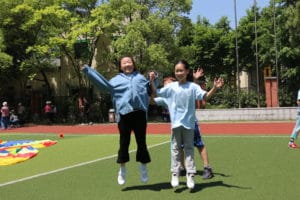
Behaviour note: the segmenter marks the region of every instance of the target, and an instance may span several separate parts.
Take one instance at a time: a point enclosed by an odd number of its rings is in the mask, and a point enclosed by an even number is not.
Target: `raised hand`
[[[82,70],[86,67],[89,67],[87,66],[89,65],[80,63],[79,66],[80,66],[80,70]]]
[[[210,98],[217,90],[217,89],[222,87],[224,85],[224,81],[223,78],[215,78],[214,80],[214,84],[211,90],[207,92],[207,95],[205,97],[206,100]]]
[[[199,79],[200,77],[204,76],[204,70],[203,69],[199,67],[198,69],[197,67],[197,69],[193,71],[193,78],[195,79]]]
[[[224,81],[223,78],[215,78],[214,81],[214,85],[216,88],[220,88],[224,85]]]
[[[154,71],[150,71],[148,74],[149,79],[150,81],[154,81],[155,80],[157,75]]]

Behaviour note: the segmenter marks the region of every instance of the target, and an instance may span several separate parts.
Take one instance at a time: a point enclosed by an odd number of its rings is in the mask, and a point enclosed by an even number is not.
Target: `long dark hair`
[[[131,59],[133,64],[134,69],[133,70],[133,71],[137,71],[136,65],[134,60],[132,56],[126,55],[127,56],[123,56],[119,59],[118,64],[119,72],[122,73],[124,72],[121,70],[121,61],[122,59],[127,57]]]
[[[184,68],[189,71],[189,72],[186,79],[188,81],[193,82],[193,71],[194,70],[190,69],[190,65],[189,64],[186,60],[182,59],[183,60],[179,60],[174,66],[174,69],[176,65],[179,64],[183,64]]]

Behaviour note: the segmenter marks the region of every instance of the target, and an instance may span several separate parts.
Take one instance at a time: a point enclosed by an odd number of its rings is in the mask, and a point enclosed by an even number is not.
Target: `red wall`
[[[267,107],[279,107],[278,98],[278,86],[276,77],[265,77],[265,85],[266,99],[266,103]]]

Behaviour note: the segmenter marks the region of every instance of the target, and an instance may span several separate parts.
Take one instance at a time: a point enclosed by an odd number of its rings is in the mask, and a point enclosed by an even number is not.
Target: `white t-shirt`
[[[155,102],[164,101],[160,104],[164,103],[167,104],[169,110],[172,128],[176,128],[182,126],[188,129],[194,129],[195,125],[195,100],[202,100],[207,92],[200,87],[196,84],[192,82],[187,82],[183,84],[179,84],[180,83],[176,81],[168,84],[168,85],[162,88],[157,90],[157,96],[164,99],[155,98]]]

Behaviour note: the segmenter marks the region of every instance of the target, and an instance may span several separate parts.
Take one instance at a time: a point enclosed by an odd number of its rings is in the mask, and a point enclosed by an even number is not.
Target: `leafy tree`
[[[5,53],[5,47],[3,43],[3,35],[1,29],[0,31],[0,74],[1,74],[0,78],[0,82],[3,83],[7,83],[9,80],[9,76],[7,76],[7,68],[9,68],[11,66],[12,62],[12,57]],[[1,86],[0,91],[0,95],[1,97],[5,97],[7,95],[3,94],[6,92]]]
[[[0,71],[2,71],[9,67],[10,65],[11,67],[12,61],[12,57],[8,55],[8,54],[3,51],[5,51],[4,40],[3,35],[1,29],[0,32]]]
[[[233,35],[230,31],[229,22],[227,18],[221,18],[219,22],[215,26],[209,25],[205,23],[199,22],[196,25],[194,34],[193,43],[196,48],[196,65],[204,67],[207,74],[210,74],[212,77],[227,74],[231,77],[234,73],[234,59],[233,55],[234,55]]]
[[[27,47],[34,43],[35,39],[34,38],[35,34],[34,30],[24,31],[22,26],[26,20],[28,20],[32,14],[32,10],[27,6],[21,6],[22,1],[15,1],[1,0],[0,25],[2,29],[3,37],[3,43],[5,46],[4,52],[12,58],[10,65],[6,67],[5,73],[0,73],[3,81],[8,81],[5,77],[10,77],[9,81],[11,83],[13,81],[19,83],[18,85],[22,88],[21,91],[25,91],[24,90],[26,83],[26,79],[23,78],[24,76],[23,72],[20,69],[24,61],[30,57],[26,52]],[[11,93],[8,90],[7,93]],[[10,90],[12,89],[6,88]]]
[[[239,60],[241,69],[254,70],[255,64],[255,50],[254,11],[257,11],[257,23],[259,67],[272,66],[274,76],[276,61],[279,67],[280,87],[280,99],[281,105],[291,105],[291,94],[295,95],[295,83],[300,83],[299,77],[300,41],[299,29],[300,25],[300,2],[295,0],[276,0],[275,28],[274,24],[274,8],[272,3],[262,10],[253,8],[249,9],[246,16],[241,20],[237,30],[231,30],[227,17],[223,17],[213,26],[206,18],[198,16],[197,22],[193,24],[186,14],[191,10],[192,0],[157,1],[153,0],[142,1],[132,0],[50,0],[46,1],[24,0],[0,0],[0,24],[2,33],[0,33],[0,80],[5,81],[4,77],[13,74],[20,86],[24,88],[28,80],[37,78],[39,73],[43,76],[42,80],[48,87],[48,97],[52,95],[48,77],[50,72],[55,72],[58,68],[54,62],[57,58],[68,63],[72,78],[78,82],[79,88],[89,87],[89,83],[81,74],[79,68],[82,63],[87,63],[95,67],[108,78],[117,73],[116,63],[121,56],[132,55],[135,59],[139,69],[143,74],[152,68],[164,74],[173,74],[173,63],[180,59],[185,58],[193,67],[200,66],[204,67],[208,81],[217,76],[223,76],[228,83],[228,95],[233,101],[227,106],[236,106],[231,92],[236,86],[236,78],[235,35],[238,30]],[[243,106],[254,104],[248,95],[243,93]]]
[[[285,25],[279,29],[281,30],[285,30],[284,35],[281,35],[281,38],[286,38],[280,41],[282,45],[279,55],[280,55],[281,73],[281,87],[283,95],[281,95],[281,105],[284,106],[291,105],[296,105],[295,101],[296,97],[297,91],[300,87],[300,32],[299,34],[300,26],[300,1],[287,1],[283,10],[282,18],[280,18],[280,24]],[[286,21],[284,24],[284,19]]]
[[[111,40],[111,48],[113,52],[110,57],[111,61],[114,62],[122,56],[125,55],[132,55],[135,59],[140,71],[143,73],[150,69],[155,69],[163,73],[166,73],[171,70],[170,63],[174,61],[179,50],[176,48],[174,36],[180,28],[183,17],[181,14],[189,11],[191,7],[191,1],[158,1],[139,1],[133,0],[127,1],[111,0],[111,1],[103,3],[93,11],[93,19],[89,25],[91,30],[94,30],[98,27],[102,28],[105,27],[105,31],[97,32],[92,32],[92,34],[99,35],[105,35],[106,39]]]
[[[247,16],[241,19],[238,28],[238,40],[239,54],[240,58],[239,60],[241,68],[248,70],[254,70],[256,65],[255,64],[255,35],[255,20],[254,15],[256,11],[258,14],[258,8],[251,7],[253,8],[247,12]],[[259,16],[256,17],[259,18]]]
[[[300,5],[294,1],[285,1],[281,0],[276,2],[275,9],[273,4],[263,10],[260,20],[260,26],[262,27],[261,36],[261,47],[262,63],[272,66],[274,76],[276,76],[275,60],[277,51],[277,59],[279,82],[280,96],[279,94],[280,105],[285,106],[290,105],[291,98],[295,99],[295,95],[299,82],[299,63],[300,59],[299,48],[299,34],[296,29],[299,29],[299,10],[296,5]]]

